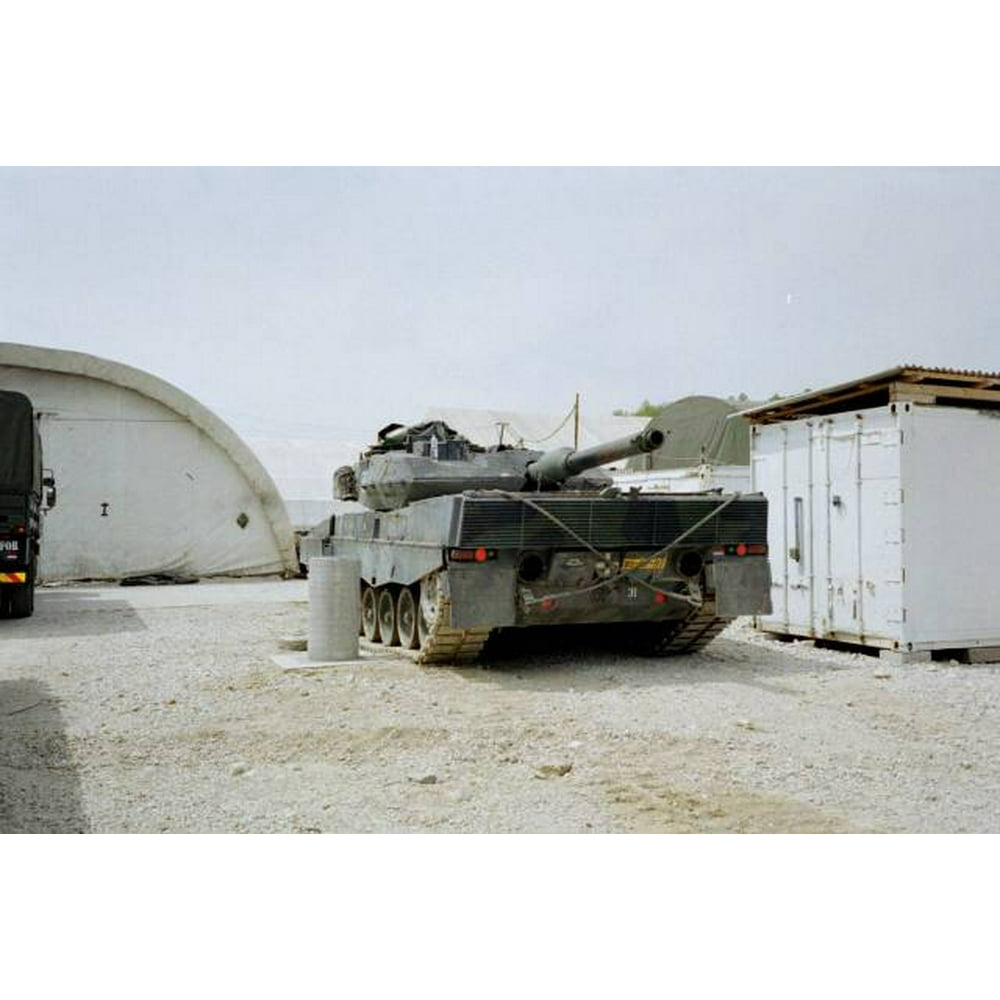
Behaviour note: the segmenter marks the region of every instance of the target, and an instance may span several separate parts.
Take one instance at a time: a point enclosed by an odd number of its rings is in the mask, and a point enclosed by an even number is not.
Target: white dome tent
[[[45,466],[55,473],[59,503],[45,516],[40,573],[45,580],[111,579],[150,574],[211,575],[258,575],[297,571],[298,563],[288,514],[273,481],[256,456],[230,427],[190,396],[157,377],[125,365],[81,353],[0,342],[0,388],[25,392],[39,415]]]

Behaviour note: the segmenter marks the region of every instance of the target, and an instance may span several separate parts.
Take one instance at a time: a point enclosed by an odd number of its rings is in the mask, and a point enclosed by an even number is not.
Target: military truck
[[[341,501],[360,501],[367,510],[334,515],[317,552],[360,560],[361,630],[367,640],[419,650],[419,662],[469,662],[478,656],[493,630],[573,624],[597,627],[639,651],[653,655],[693,652],[712,640],[735,616],[764,613],[770,605],[766,499],[761,495],[619,493],[602,465],[661,446],[664,433],[657,428],[581,451],[564,448],[543,452],[517,447],[476,445],[439,420],[413,426],[387,425],[356,464],[334,472],[334,495]]]
[[[43,474],[41,442],[31,401],[20,392],[0,391],[0,617],[23,618],[33,615],[43,510],[55,505],[56,494],[53,476]]]

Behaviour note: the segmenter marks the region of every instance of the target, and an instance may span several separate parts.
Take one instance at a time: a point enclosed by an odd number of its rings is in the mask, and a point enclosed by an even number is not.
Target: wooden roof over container
[[[977,409],[1000,409],[1000,373],[995,373],[911,366],[901,366],[835,386],[773,401],[740,413],[754,424],[765,424],[905,402],[934,405],[962,406]]]

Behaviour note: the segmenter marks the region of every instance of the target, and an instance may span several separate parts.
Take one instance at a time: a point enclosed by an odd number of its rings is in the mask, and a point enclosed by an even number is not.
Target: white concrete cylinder
[[[308,659],[315,661],[357,660],[359,654],[360,596],[360,560],[341,557],[326,557],[312,556],[309,561],[309,604]]]

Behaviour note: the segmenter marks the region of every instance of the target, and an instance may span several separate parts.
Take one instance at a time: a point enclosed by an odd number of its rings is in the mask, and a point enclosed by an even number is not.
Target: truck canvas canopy
[[[36,488],[34,472],[34,430],[32,405],[26,396],[18,392],[0,391],[0,492],[29,492]]]

